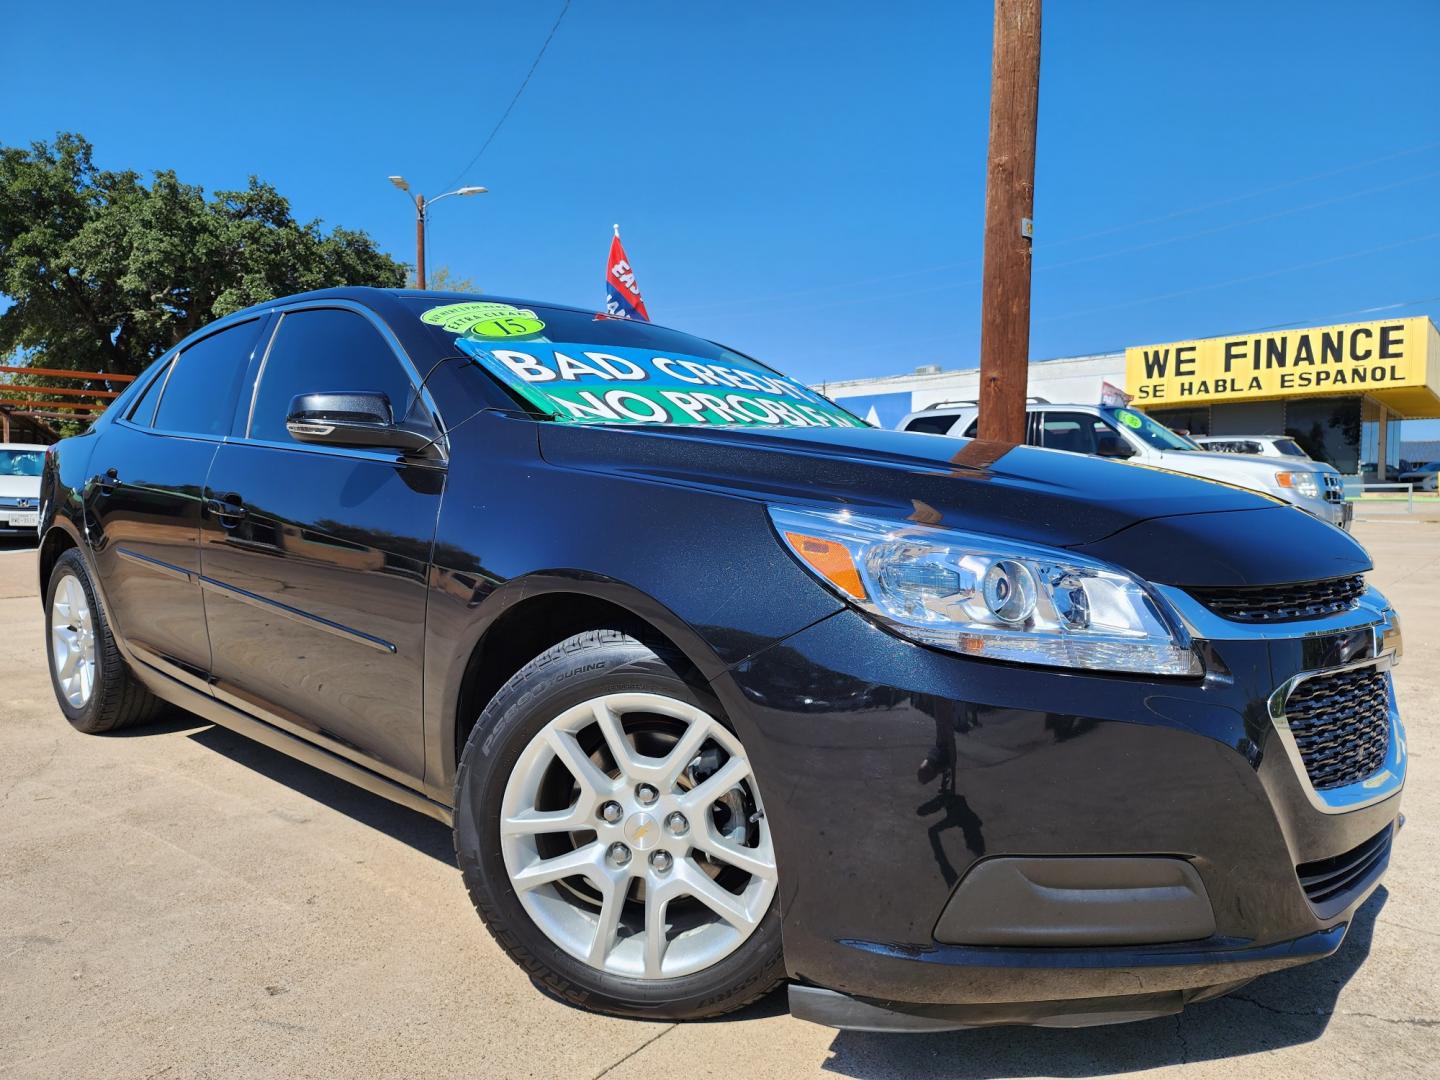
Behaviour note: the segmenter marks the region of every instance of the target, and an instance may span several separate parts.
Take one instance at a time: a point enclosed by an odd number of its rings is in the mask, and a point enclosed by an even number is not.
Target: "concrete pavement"
[[[1194,1007],[1181,1017],[1079,1032],[1008,1028],[921,1037],[841,1033],[790,1019],[782,993],[720,1022],[675,1025],[616,1020],[589,1015],[543,996],[495,947],[467,903],[444,827],[230,733],[186,717],[124,736],[79,736],[63,721],[48,684],[31,550],[0,551],[0,1077],[331,1077],[368,1076],[645,1077],[961,1077],[1162,1074],[1186,1065],[1186,1077],[1440,1075],[1440,893],[1432,872],[1440,852],[1440,788],[1433,776],[1435,702],[1440,701],[1440,522],[1376,519],[1356,526],[1378,564],[1373,580],[1390,595],[1404,618],[1407,652],[1396,682],[1411,737],[1408,825],[1399,838],[1385,888],[1364,908],[1339,955],[1258,981],[1227,999]]]

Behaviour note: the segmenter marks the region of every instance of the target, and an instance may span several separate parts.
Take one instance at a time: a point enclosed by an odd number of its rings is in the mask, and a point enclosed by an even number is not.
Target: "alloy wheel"
[[[514,765],[502,799],[501,848],[510,882],[527,913],[546,936],[567,953],[606,973],[650,980],[674,978],[706,969],[736,950],[757,929],[769,906],[778,881],[771,836],[751,766],[737,737],[706,712],[683,701],[652,693],[610,693],[564,710],[533,737]]]
[[[56,678],[66,699],[73,708],[83,709],[93,693],[96,669],[95,629],[93,615],[82,584],[74,574],[66,574],[58,584],[51,604],[51,647]]]

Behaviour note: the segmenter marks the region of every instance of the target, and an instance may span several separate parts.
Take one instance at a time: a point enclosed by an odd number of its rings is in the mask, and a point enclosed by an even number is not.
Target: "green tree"
[[[26,148],[0,146],[0,292],[11,304],[0,316],[0,357],[29,366],[135,374],[192,330],[240,308],[294,292],[340,285],[403,286],[407,267],[379,250],[367,233],[337,227],[325,232],[319,221],[298,224],[278,190],[252,176],[245,190],[213,192],[208,198],[200,187],[182,183],[172,170],[156,171],[148,186],[136,172],[102,170],[93,163],[92,146],[79,134],[61,133],[51,145],[40,141]]]
[[[469,293],[478,293],[482,291],[473,278],[456,274],[446,265],[442,265],[436,269],[427,273],[427,290]],[[406,288],[417,288],[417,279],[412,270],[407,279]]]

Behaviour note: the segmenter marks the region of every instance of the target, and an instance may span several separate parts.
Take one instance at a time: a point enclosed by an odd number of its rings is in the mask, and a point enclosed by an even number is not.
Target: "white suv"
[[[47,447],[43,445],[3,443],[0,447],[0,535],[35,535],[38,529],[41,476]]]
[[[1035,446],[1125,460],[1263,492],[1290,503],[1338,527],[1349,529],[1353,508],[1345,499],[1341,474],[1332,466],[1303,457],[1284,456],[1281,460],[1256,454],[1207,451],[1141,412],[1128,408],[1081,404],[1057,404],[1032,399],[1028,405],[1027,443]],[[972,402],[945,403],[905,416],[898,426],[899,430],[972,438],[977,426],[978,407]]]

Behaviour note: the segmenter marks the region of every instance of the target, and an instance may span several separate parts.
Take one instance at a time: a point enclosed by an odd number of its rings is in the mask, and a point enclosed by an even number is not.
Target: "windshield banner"
[[[455,343],[520,396],[561,421],[578,422],[795,426],[800,427],[860,427],[864,424],[823,397],[796,382],[734,356],[721,363],[679,353],[657,354],[650,349],[527,341],[501,344],[461,335]]]

